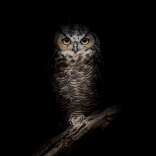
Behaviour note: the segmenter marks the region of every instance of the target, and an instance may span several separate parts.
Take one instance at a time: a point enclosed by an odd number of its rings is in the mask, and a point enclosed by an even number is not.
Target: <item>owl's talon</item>
[[[72,121],[69,122],[70,126],[74,126],[73,125]]]
[[[77,124],[80,124],[85,118],[85,116],[83,115],[74,115],[76,116],[71,116],[70,121],[69,119],[69,124],[73,126]]]
[[[81,122],[86,118],[84,117],[86,116],[82,115],[81,115],[80,119],[81,117]]]

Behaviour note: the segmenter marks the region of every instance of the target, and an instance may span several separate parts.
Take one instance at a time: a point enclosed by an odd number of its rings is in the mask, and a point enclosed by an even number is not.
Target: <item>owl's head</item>
[[[100,44],[99,40],[96,34],[90,31],[88,27],[82,25],[78,25],[74,24],[75,25],[68,25],[61,27],[61,28],[60,32],[57,33],[54,40],[55,45],[58,47],[60,51],[73,51],[75,54],[80,51],[85,51],[90,48],[94,46],[95,46],[99,48]]]

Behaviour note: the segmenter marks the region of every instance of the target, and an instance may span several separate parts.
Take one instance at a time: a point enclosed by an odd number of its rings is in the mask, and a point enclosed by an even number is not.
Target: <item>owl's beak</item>
[[[78,44],[75,40],[73,47],[73,49],[72,50],[76,53],[78,50]]]

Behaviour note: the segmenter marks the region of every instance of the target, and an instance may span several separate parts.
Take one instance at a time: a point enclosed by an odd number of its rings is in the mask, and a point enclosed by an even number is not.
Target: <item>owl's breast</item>
[[[92,112],[97,108],[99,101],[99,94],[97,82],[98,80],[98,72],[96,64],[94,64],[94,60],[92,58],[91,54],[84,54],[82,53],[78,55],[72,55],[68,54],[64,55],[60,55],[56,60],[55,62],[56,68],[54,76],[54,80],[53,82],[56,95],[56,98],[57,102],[61,107],[63,111],[64,112],[68,112],[67,114],[73,113],[74,112],[75,114],[82,113],[82,112],[86,115],[91,113]]]
[[[79,51],[76,55],[74,52],[70,51],[65,51],[67,52],[61,52],[58,58],[55,59],[55,63],[57,70],[56,69],[57,80],[59,84],[61,81],[65,82],[66,80],[66,84],[72,83],[73,80],[75,85],[77,89],[77,86],[79,84],[83,84],[84,86],[87,81],[94,82],[92,81],[97,74],[96,65],[94,65],[94,62],[92,58],[92,53],[89,51]],[[73,84],[72,87],[74,87]]]

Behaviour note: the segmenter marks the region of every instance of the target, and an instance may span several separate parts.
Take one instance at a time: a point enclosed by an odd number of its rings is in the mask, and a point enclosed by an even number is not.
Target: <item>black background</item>
[[[57,128],[59,117],[55,104],[50,98],[47,70],[47,65],[53,46],[52,42],[55,32],[59,29],[59,25],[64,24],[81,24],[88,25],[92,31],[96,32],[100,39],[101,43],[101,49],[104,57],[107,77],[108,77],[107,85],[108,97],[108,101],[115,104],[122,103],[126,103],[126,109],[119,119],[107,132],[105,138],[108,144],[104,143],[108,153],[111,151],[115,151],[119,154],[125,154],[122,149],[126,149],[127,153],[132,152],[137,149],[138,150],[137,144],[141,142],[140,138],[139,127],[140,120],[137,111],[139,107],[139,103],[138,99],[140,91],[140,74],[142,70],[140,63],[140,57],[142,50],[140,50],[141,45],[140,41],[143,35],[141,32],[143,28],[142,23],[142,17],[144,14],[138,8],[126,6],[122,7],[118,4],[100,6],[95,4],[89,5],[82,5],[75,4],[67,9],[64,7],[56,9],[60,4],[54,4],[49,7],[43,7],[41,3],[39,6],[37,5],[26,7],[23,6],[18,9],[14,9],[12,13],[9,13],[9,22],[8,29],[10,30],[9,39],[11,43],[11,53],[7,56],[9,64],[9,73],[8,88],[8,99],[14,100],[14,104],[8,103],[10,112],[9,127],[9,135],[14,137],[13,145],[16,140],[15,144],[20,154],[21,150],[27,155],[31,155],[32,152],[40,147],[45,142],[61,132],[61,130]],[[101,145],[100,147],[105,154],[104,147]]]

